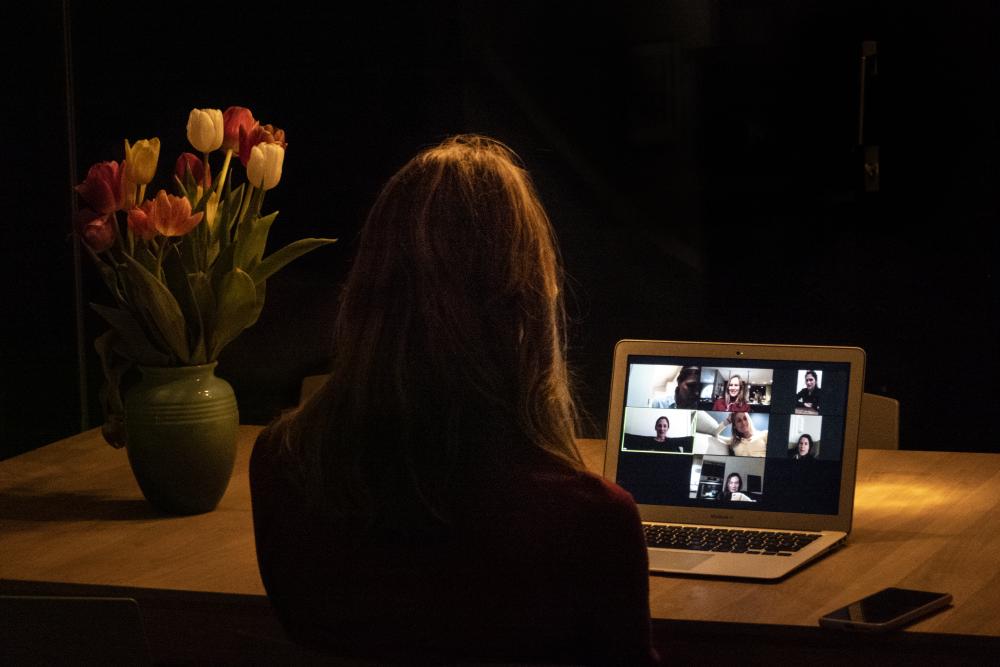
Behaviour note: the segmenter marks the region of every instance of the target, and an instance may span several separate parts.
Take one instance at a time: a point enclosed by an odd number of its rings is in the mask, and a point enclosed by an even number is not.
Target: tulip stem
[[[263,202],[264,197],[267,191],[261,188],[256,194],[255,204],[253,207],[253,214],[254,218],[259,217]]]
[[[232,149],[227,149],[226,155],[224,161],[217,185],[216,192],[217,196],[221,199],[223,186],[226,179],[227,172],[229,167],[233,151]]]
[[[252,198],[255,193],[255,189],[252,184],[248,183],[248,189],[245,195],[238,219],[237,230],[240,223],[244,220]]]
[[[203,154],[203,167],[204,165],[203,174],[203,186],[206,190],[210,189],[211,185],[211,177],[209,159],[209,155],[206,151]],[[200,192],[199,194],[199,200],[200,198]]]
[[[163,257],[164,257],[166,247],[169,242],[169,237],[163,237],[159,245],[156,259],[157,277],[162,283],[164,279],[162,268]]]
[[[122,241],[121,227],[117,213],[118,212],[112,212],[111,214],[114,226],[115,236],[115,242],[121,252],[126,252],[123,239]],[[126,230],[129,235],[128,237],[131,243],[131,229],[126,226]]]

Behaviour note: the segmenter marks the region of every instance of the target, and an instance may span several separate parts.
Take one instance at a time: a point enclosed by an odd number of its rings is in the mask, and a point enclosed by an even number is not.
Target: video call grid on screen
[[[643,356],[629,356],[616,482],[631,492],[639,504],[715,507],[724,504],[731,509],[836,514],[838,508],[849,364],[771,360],[730,360]]]

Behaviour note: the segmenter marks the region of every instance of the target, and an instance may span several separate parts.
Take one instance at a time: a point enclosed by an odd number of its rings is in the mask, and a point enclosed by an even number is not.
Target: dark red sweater
[[[534,448],[513,455],[503,468],[469,482],[463,494],[464,501],[450,529],[406,537],[384,532],[353,534],[310,512],[300,489],[288,479],[277,443],[266,430],[256,443],[249,466],[257,553],[263,583],[273,606],[290,637],[303,645],[347,656],[415,660],[531,661],[642,665],[656,662],[650,642],[647,556],[637,509],[630,495],[617,486],[587,472],[576,471]]]

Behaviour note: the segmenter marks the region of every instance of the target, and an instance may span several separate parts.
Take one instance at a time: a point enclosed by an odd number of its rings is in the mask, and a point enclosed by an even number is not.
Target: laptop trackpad
[[[651,570],[686,570],[691,569],[711,558],[712,554],[698,553],[691,553],[653,549],[649,549],[649,564]]]

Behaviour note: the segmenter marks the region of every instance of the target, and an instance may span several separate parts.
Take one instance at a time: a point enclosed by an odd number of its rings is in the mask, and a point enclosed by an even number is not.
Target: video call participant
[[[662,443],[666,442],[669,429],[669,419],[665,416],[660,416],[655,423],[655,429],[656,435],[653,437],[656,442]]]
[[[320,391],[260,434],[251,456],[250,480],[256,549],[263,584],[276,615],[291,638],[302,645],[369,662],[647,664],[657,659],[650,643],[648,554],[636,505],[624,489],[586,471],[573,441],[576,414],[566,365],[562,271],[552,228],[528,175],[509,148],[482,136],[462,135],[420,153],[389,180],[373,206],[360,235],[356,257],[345,284],[333,333],[332,372]]]
[[[727,478],[725,488],[721,495],[721,499],[725,501],[732,501],[755,502],[751,497],[742,493],[742,477],[737,473],[731,473]]]
[[[744,412],[735,412],[728,414],[725,420],[718,425],[714,434],[719,441],[728,446],[734,455],[739,456],[762,457],[766,456],[768,430],[757,431],[748,413]],[[721,436],[722,431],[730,424],[732,425],[732,437]]]
[[[796,407],[820,412],[820,404],[822,393],[821,388],[817,386],[818,380],[817,375],[815,371],[810,370],[805,372],[805,387],[796,394]]]
[[[674,399],[656,399],[651,401],[650,407],[657,408],[666,408],[697,409],[700,396],[700,380],[701,368],[696,366],[685,366],[678,372],[677,383],[674,393]]]
[[[815,459],[814,445],[812,437],[808,434],[803,434],[799,439],[795,448],[791,450],[793,452],[791,456],[792,460],[807,461],[811,461]]]
[[[668,438],[668,433],[670,424],[669,419],[665,416],[660,416],[655,423],[655,430],[656,434],[653,438],[654,442],[664,445],[656,449],[662,451],[684,453],[691,453],[691,449],[689,445],[690,438]]]
[[[734,374],[730,378],[726,386],[726,390],[723,396],[717,398],[712,407],[713,411],[744,412],[749,411],[747,383],[742,379],[740,375]]]

